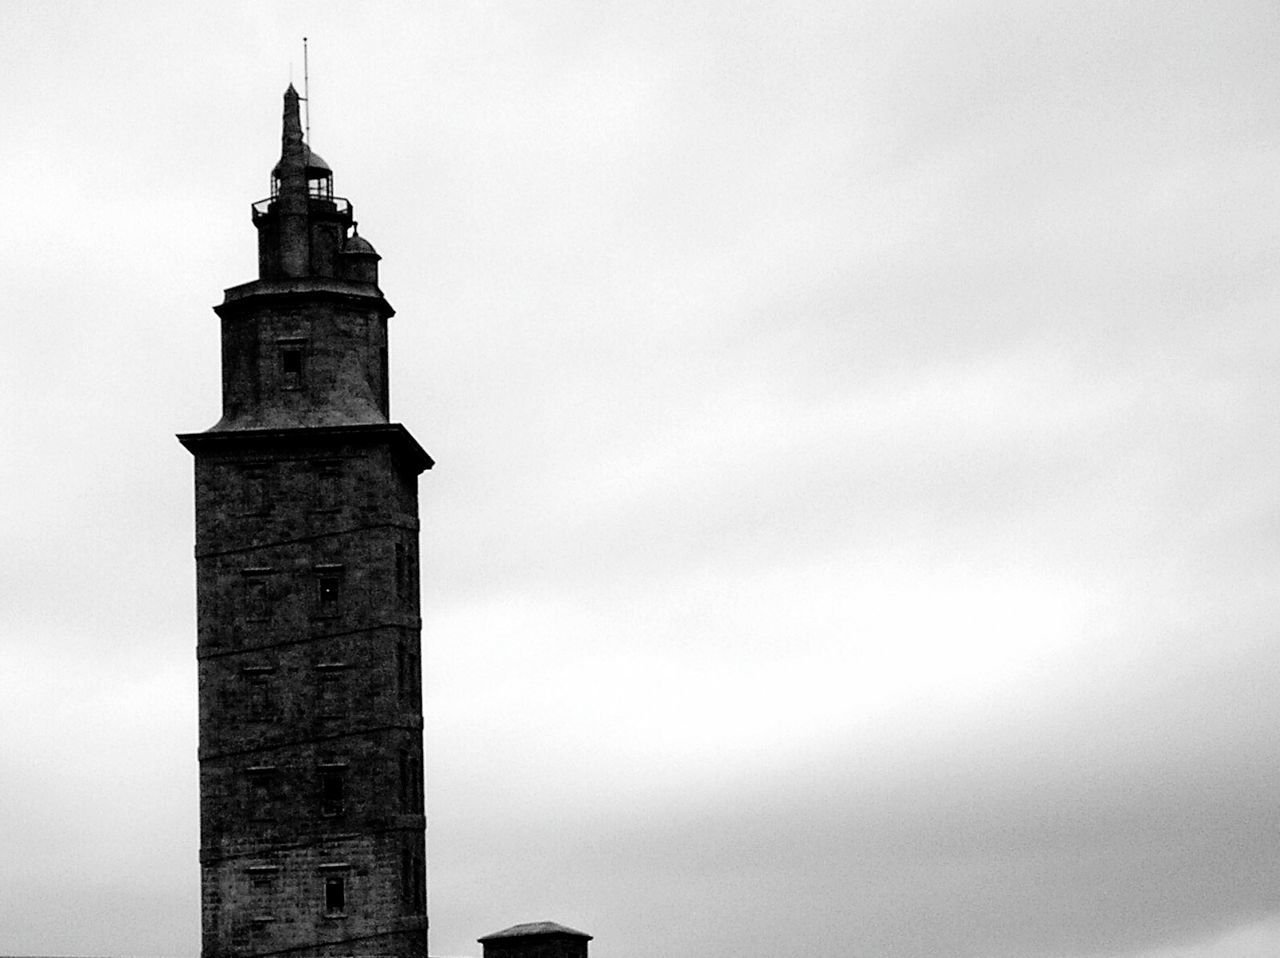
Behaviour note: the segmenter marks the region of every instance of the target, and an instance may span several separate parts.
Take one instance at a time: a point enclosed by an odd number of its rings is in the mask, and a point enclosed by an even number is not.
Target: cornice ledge
[[[236,313],[241,309],[262,304],[271,304],[301,297],[324,300],[368,303],[371,299],[385,316],[390,317],[395,313],[376,284],[321,277],[299,277],[282,279],[256,280],[225,289],[223,302],[212,308],[220,316]]]

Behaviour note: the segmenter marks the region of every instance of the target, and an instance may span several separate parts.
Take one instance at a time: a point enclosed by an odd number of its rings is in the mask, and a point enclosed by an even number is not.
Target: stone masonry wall
[[[286,434],[225,434],[196,452],[202,851],[206,958],[272,954],[426,954],[425,871],[416,474],[404,461],[387,426],[366,430],[291,430]]]

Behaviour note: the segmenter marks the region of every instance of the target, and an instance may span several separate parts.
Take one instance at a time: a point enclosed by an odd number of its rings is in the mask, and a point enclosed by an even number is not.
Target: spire
[[[282,145],[281,161],[276,168],[279,185],[278,198],[280,221],[280,267],[284,276],[299,277],[309,274],[310,253],[308,217],[306,146],[303,141],[299,110],[299,97],[291,82],[284,94]]]
[[[283,143],[282,158],[289,158],[294,151],[301,155],[303,140],[299,106],[300,98],[294,86],[290,83],[284,94],[283,131]]]

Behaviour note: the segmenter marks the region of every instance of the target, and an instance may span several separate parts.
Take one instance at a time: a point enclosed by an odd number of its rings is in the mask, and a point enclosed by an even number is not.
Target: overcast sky
[[[3,347],[0,353],[0,954],[197,955],[199,936],[192,462],[172,434],[208,428],[220,416],[217,317],[221,291],[257,274],[249,202],[267,195],[285,85],[302,81],[301,36],[311,37],[311,138],[379,253],[392,319],[392,410],[439,462],[422,480],[431,953],[478,956],[477,937],[517,922],[551,919],[591,932],[598,958],[804,956],[867,958],[1272,958],[1280,949],[1280,13],[1272,2],[802,2],[242,3],[0,4]]]

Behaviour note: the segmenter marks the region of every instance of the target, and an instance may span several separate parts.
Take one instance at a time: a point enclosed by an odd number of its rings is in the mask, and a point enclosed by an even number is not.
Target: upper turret
[[[285,92],[281,158],[271,172],[271,196],[252,204],[252,218],[258,232],[260,278],[228,289],[224,302],[214,309],[222,319],[223,415],[213,431],[367,425],[389,421],[387,319],[394,313],[377,286],[379,254],[356,230],[350,202],[333,194],[331,168],[307,147],[300,122],[298,93],[291,85]]]
[[[376,259],[355,259],[342,255],[351,242],[347,232],[353,227],[352,207],[347,199],[333,195],[333,170],[304,142],[297,92],[291,83],[284,95],[281,157],[271,172],[271,196],[252,205],[253,221],[259,232],[259,277],[264,280],[318,277],[376,284],[377,280]]]

